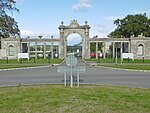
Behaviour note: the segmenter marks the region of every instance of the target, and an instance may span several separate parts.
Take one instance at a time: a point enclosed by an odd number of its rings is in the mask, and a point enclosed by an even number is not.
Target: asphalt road
[[[146,72],[142,72],[124,71],[118,70],[108,69],[97,67],[93,67],[86,65],[79,59],[78,61],[78,65],[86,66],[86,73],[81,73],[80,76],[80,83],[83,84],[100,84],[109,85],[122,86],[135,87],[150,88],[150,73]],[[30,69],[12,70],[4,71],[0,71],[0,86],[12,86],[21,84],[22,85],[41,84],[63,84],[63,80],[64,76],[63,74],[57,72],[57,67],[59,66],[51,66],[47,67]],[[68,73],[67,80],[68,84],[70,83],[69,79],[69,75]],[[60,65],[63,66],[65,66],[65,64]],[[76,76],[76,74],[73,75]]]

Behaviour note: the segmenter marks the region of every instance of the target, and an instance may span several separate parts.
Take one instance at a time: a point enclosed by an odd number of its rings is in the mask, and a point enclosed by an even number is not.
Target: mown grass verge
[[[124,58],[123,63],[127,63],[130,64],[135,63],[140,64],[138,63],[143,64],[150,64],[150,59],[143,59],[145,60],[141,59],[133,59],[135,60],[129,59],[125,59]],[[104,59],[102,58],[99,59],[93,58],[89,59],[85,59],[85,60],[90,61],[94,61],[98,63],[115,63],[116,61],[116,60],[114,57],[113,59],[109,58]],[[117,60],[117,63],[121,63],[121,59],[119,57]]]
[[[127,69],[140,70],[150,70],[150,65],[136,64],[129,64],[131,65],[127,64],[119,65],[121,64],[117,65],[113,64],[98,64],[98,66],[110,67],[115,68]]]
[[[148,113],[150,110],[150,89],[131,88],[123,87],[104,86],[96,85],[83,85],[82,84],[80,88],[70,88],[69,85],[66,89],[63,85],[37,85],[33,86],[29,86],[7,87],[1,87],[0,90],[0,103],[1,113],[130,113]]]
[[[92,58],[94,59],[86,59],[86,61],[92,61],[96,62],[98,66],[110,67],[115,68],[129,69],[140,70],[150,70],[150,60],[145,60],[143,63],[143,60],[137,59],[136,58],[133,62],[132,60],[128,61],[128,59],[126,59],[122,62],[122,66],[119,58],[117,61],[117,62],[116,64],[115,59],[96,59]]]
[[[19,61],[15,60],[8,60],[10,61],[4,60],[0,60],[0,69],[3,69],[16,68],[31,67],[40,66],[44,66],[49,65],[62,63],[60,62],[64,61],[61,59],[50,59],[52,60],[46,59],[35,59],[37,60],[31,59],[30,61],[26,60]]]

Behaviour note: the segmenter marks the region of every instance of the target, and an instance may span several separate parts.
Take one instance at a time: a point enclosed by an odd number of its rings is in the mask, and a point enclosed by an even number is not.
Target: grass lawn
[[[107,63],[109,64],[106,64],[102,63],[104,64],[99,63],[98,66],[110,67],[115,68],[129,69],[138,70],[150,70],[150,65],[138,64],[139,65],[135,64],[124,64],[122,65],[118,64],[118,65]]]
[[[0,90],[0,108],[1,113],[149,113],[150,109],[150,89],[131,88],[123,87],[104,86],[98,85],[83,85],[82,84],[80,88],[70,88],[69,85],[66,89],[63,85],[37,85],[33,86],[28,86],[6,87],[1,87]]]
[[[150,59],[145,59],[143,62],[143,59],[135,59],[134,61],[130,59],[128,60],[129,59],[125,59],[124,58],[123,63],[130,63],[128,64],[132,63],[136,63],[145,64],[150,64]],[[86,59],[84,60],[90,61],[94,61],[98,63],[115,63],[115,59],[112,59],[108,58],[104,59],[100,58],[101,59],[92,58],[90,59]],[[119,64],[121,61],[121,59],[118,58],[117,61]]]
[[[92,58],[94,59],[86,59],[86,61],[93,61],[97,63],[97,65],[102,66],[108,67],[119,68],[128,69],[143,70],[150,70],[150,60],[144,60],[144,63],[143,60],[137,59],[133,60],[135,61],[129,60],[129,61],[128,63],[128,59],[125,59],[122,64],[121,66],[120,59],[117,60],[117,66],[115,63],[115,59],[96,59]]]
[[[64,60],[60,59],[50,59],[52,60],[46,59],[35,59],[37,60],[31,59],[30,61],[26,60],[19,61],[17,60],[9,60],[8,62],[5,60],[0,60],[0,69],[16,68],[28,67],[43,66],[47,65],[58,64],[62,62]]]

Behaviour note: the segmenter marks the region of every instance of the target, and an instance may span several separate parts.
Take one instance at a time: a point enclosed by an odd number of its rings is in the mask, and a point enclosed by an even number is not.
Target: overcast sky
[[[94,37],[92,36],[97,35],[100,37],[107,37],[107,36],[111,31],[115,29],[116,25],[113,25],[113,20],[118,18],[122,18],[129,14],[132,14],[147,13],[147,16],[150,17],[150,0],[16,0],[17,4],[16,6],[20,11],[20,13],[13,13],[13,17],[15,18],[18,23],[19,27],[21,31],[22,37],[30,35],[31,36],[43,35],[43,36],[47,38],[51,36],[52,35],[55,37],[59,37],[59,32],[58,27],[61,23],[63,20],[65,25],[69,25],[72,19],[73,20],[77,20],[80,25],[82,25],[87,21],[91,28],[90,31],[90,37]]]

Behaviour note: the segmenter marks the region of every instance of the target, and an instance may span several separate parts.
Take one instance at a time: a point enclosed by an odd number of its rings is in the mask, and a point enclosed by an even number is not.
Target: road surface
[[[86,73],[84,73],[80,74],[80,83],[83,84],[100,84],[109,85],[122,86],[135,87],[150,88],[150,73],[146,72],[142,72],[126,71],[117,70],[101,68],[99,67],[92,67],[85,64],[83,62],[81,59],[78,59],[78,65],[86,66]],[[22,69],[16,70],[0,71],[0,86],[7,86],[22,85],[41,84],[63,84],[63,78],[64,78],[63,74],[57,72],[57,67],[59,66],[50,66],[48,67],[37,68],[31,69]],[[61,66],[65,66],[65,63],[61,65]],[[69,74],[68,77],[69,79]]]

